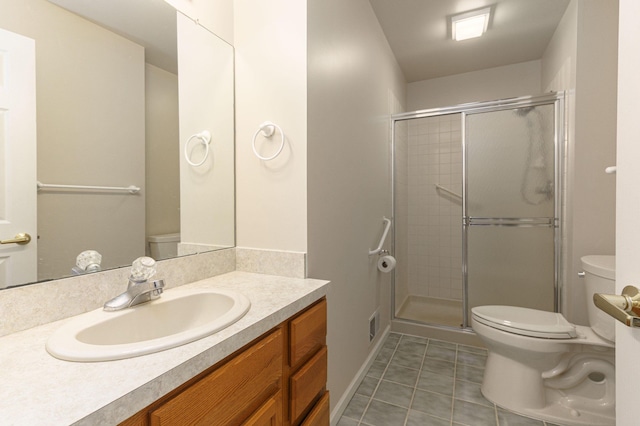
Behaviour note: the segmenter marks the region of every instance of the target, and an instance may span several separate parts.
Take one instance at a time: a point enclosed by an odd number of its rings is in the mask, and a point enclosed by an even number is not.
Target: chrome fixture
[[[156,273],[155,260],[149,257],[140,257],[133,262],[127,289],[125,292],[106,302],[103,309],[106,311],[115,311],[120,310],[150,301],[160,297],[165,286],[164,280],[147,281]]]

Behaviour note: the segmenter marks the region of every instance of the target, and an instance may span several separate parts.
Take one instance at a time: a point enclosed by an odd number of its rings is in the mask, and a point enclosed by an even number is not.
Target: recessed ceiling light
[[[459,41],[479,37],[486,32],[488,25],[490,16],[491,8],[486,8],[477,10],[453,16],[451,18],[452,38],[457,41]]]

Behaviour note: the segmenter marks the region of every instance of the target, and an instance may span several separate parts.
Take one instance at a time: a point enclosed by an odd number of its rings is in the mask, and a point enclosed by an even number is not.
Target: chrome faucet
[[[128,284],[126,291],[110,300],[105,303],[103,309],[106,311],[115,311],[123,309],[147,302],[156,299],[160,297],[165,286],[164,281],[160,280],[148,281],[156,273],[155,264],[155,260],[149,257],[140,257],[133,262]]]

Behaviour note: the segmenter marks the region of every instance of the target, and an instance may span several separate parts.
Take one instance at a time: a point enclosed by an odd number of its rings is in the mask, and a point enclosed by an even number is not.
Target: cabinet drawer
[[[326,300],[323,299],[290,322],[290,366],[295,369],[298,365],[325,345],[327,325],[326,326],[327,310]]]
[[[270,396],[275,394],[281,387],[283,358],[282,360],[283,334],[280,328],[273,332],[190,387],[154,411],[150,415],[151,425],[222,425],[239,424],[257,410]]]
[[[330,420],[329,392],[327,391],[315,405],[313,409],[300,425],[302,426],[329,426]]]
[[[290,380],[290,418],[295,425],[302,415],[306,413],[310,407],[325,389],[327,378],[327,349],[325,345],[319,352],[315,355],[292,376]]]
[[[241,425],[243,426],[282,426],[282,393],[280,390],[277,394],[270,398],[254,413]]]

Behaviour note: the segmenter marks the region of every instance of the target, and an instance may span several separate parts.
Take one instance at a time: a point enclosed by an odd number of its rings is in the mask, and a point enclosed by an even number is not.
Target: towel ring
[[[202,165],[207,160],[209,153],[210,147],[211,135],[209,131],[205,130],[201,132],[193,135],[187,140],[185,146],[184,153],[186,161],[192,166],[197,167]],[[200,162],[196,163],[192,161],[189,155],[189,150],[190,142],[194,139],[199,139],[201,143],[205,146],[205,153],[203,158]]]
[[[254,133],[252,146],[254,153],[258,158],[262,160],[267,161],[271,160],[275,158],[280,154],[284,147],[285,141],[285,137],[284,133],[280,127],[272,122],[266,121],[260,125],[259,129]],[[262,132],[263,136],[267,138],[271,138],[274,135],[276,127],[281,134],[281,144],[276,153],[271,156],[267,157],[263,156],[259,154],[256,148],[256,139],[259,133]]]

